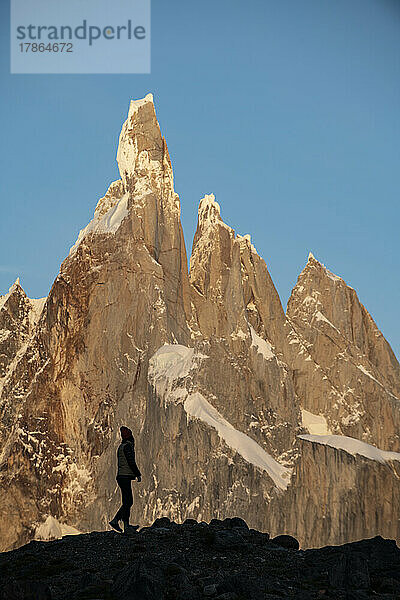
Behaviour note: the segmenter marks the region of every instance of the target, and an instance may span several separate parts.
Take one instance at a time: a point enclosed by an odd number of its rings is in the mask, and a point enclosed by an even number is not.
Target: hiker
[[[136,464],[135,458],[134,439],[131,430],[123,425],[120,429],[122,440],[118,448],[117,453],[118,470],[116,480],[121,490],[122,500],[122,505],[114,517],[109,523],[111,527],[117,531],[122,532],[119,522],[123,521],[124,533],[131,533],[137,530],[138,526],[131,526],[129,523],[130,511],[133,501],[131,485],[131,481],[136,479],[139,483],[141,480],[141,474]]]

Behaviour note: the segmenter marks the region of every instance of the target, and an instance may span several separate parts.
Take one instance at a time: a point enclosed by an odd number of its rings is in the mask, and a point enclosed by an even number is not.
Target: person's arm
[[[140,482],[141,478],[141,474],[139,469],[137,466],[135,459],[135,453],[133,447],[131,443],[129,443],[124,445],[124,452],[129,466],[132,470],[134,474],[138,479]]]

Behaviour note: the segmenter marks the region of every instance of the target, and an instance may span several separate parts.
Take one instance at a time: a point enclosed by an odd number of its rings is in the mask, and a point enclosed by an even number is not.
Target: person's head
[[[120,428],[121,436],[122,440],[129,440],[133,442],[134,442],[134,440],[132,432],[129,428],[125,426],[121,426]]]

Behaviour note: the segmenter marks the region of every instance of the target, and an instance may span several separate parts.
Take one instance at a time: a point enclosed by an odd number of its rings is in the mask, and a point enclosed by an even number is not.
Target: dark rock
[[[151,531],[151,527],[144,526],[146,527],[142,527],[139,531],[140,534],[146,533],[150,531]],[[119,535],[118,533],[117,535]]]
[[[2,596],[2,600],[52,600],[52,595],[49,587],[46,584],[23,580],[25,581],[13,581],[8,583],[3,587]]]
[[[224,524],[222,520],[214,518],[210,520],[209,526],[216,529],[220,529],[224,528]]]
[[[187,572],[183,569],[179,572],[169,573],[169,580],[167,584],[167,588],[168,600],[171,595],[170,590],[172,586],[175,591],[175,595],[177,599],[182,600],[194,600],[198,597],[200,592],[196,587],[194,583],[189,578]]]
[[[231,527],[234,528],[244,529],[248,531],[250,529],[249,528],[246,522],[241,518],[237,517],[233,517],[231,520]]]
[[[364,591],[360,590],[354,591],[349,590],[345,592],[344,599],[347,600],[368,600],[370,599],[370,595]],[[393,597],[391,597],[391,600],[393,600]]]
[[[203,600],[204,597],[201,592],[200,592],[194,588],[191,588],[187,590],[181,590],[178,592],[177,599],[180,600]]]
[[[218,548],[224,550],[230,550],[244,545],[245,541],[237,530],[220,530],[215,532],[214,544]]]
[[[201,541],[202,540],[203,544],[209,547],[214,545],[216,540],[216,533],[213,529],[209,528],[203,528],[199,530],[200,536]]]
[[[232,527],[232,518],[226,518],[222,521],[224,528],[229,529],[233,528]]]
[[[281,547],[287,549],[291,549],[298,550],[299,548],[299,543],[297,539],[289,535],[279,535],[272,539],[271,542],[273,544]]]
[[[169,518],[167,517],[162,517],[156,519],[151,526],[153,528],[168,528],[171,526],[171,522]]]
[[[264,546],[270,542],[270,537],[268,533],[262,533],[257,531],[253,529],[250,529],[247,533],[246,537],[253,545]]]
[[[73,597],[74,600],[90,600],[96,598],[102,598],[102,600],[107,600],[112,597],[110,595],[111,592],[112,580],[107,580],[103,578],[103,574],[87,572],[78,580],[78,588]]]
[[[135,543],[130,545],[130,551],[133,553],[142,553],[146,551],[146,546],[142,543],[139,542],[139,543],[135,540],[134,539]]]
[[[210,597],[211,596],[215,596],[217,593],[217,588],[215,584],[211,584],[203,588],[203,592],[204,596]]]
[[[121,571],[117,577],[112,589],[112,594],[117,598],[122,598],[125,600],[162,600],[165,598],[164,579],[157,565],[139,560],[135,565],[130,565]]]
[[[234,575],[227,575],[224,579],[217,587],[219,595],[231,593],[236,595],[240,598],[250,598],[253,600],[264,600],[265,594],[265,587],[259,577],[255,577],[247,572],[241,572]]]
[[[76,592],[74,596],[73,595],[74,600],[90,600],[99,599],[106,600],[111,599],[111,583],[103,581],[99,581],[99,582],[91,584],[83,589]]]
[[[379,537],[343,545],[297,551],[273,544],[268,534],[246,529],[235,518],[224,522],[218,520],[209,524],[192,522],[185,526],[158,521],[157,526],[145,529],[137,534],[134,539],[111,532],[94,532],[39,544],[30,544],[7,553],[0,554],[0,600],[205,600],[290,600],[366,600],[373,597],[379,600],[400,600],[400,550],[393,542]],[[205,597],[204,589],[211,595]]]
[[[361,590],[370,588],[370,580],[368,564],[363,554],[356,552],[351,553],[347,551],[338,554],[329,571],[329,580],[330,584],[333,588],[346,589],[352,589]]]
[[[150,529],[151,533],[160,534],[165,534],[170,533],[170,528],[159,526],[155,527]]]
[[[166,573],[172,575],[180,574],[182,573],[186,573],[186,568],[185,570],[183,566],[174,562],[171,562],[166,565]]]
[[[249,530],[247,523],[241,518],[237,517],[230,518],[226,518],[223,520],[213,518],[210,522],[209,526],[219,529],[229,529],[238,528],[242,529]]]
[[[184,527],[185,526],[194,526],[198,525],[198,523],[195,519],[189,518],[183,522]]]
[[[392,594],[397,593],[400,597],[400,581],[391,577],[384,577],[380,579],[376,584],[372,586],[375,591],[382,593],[390,593]],[[400,577],[400,572],[399,575]]]
[[[207,576],[209,577],[205,577],[198,580],[199,585],[203,588],[205,588],[218,583],[215,576]]]

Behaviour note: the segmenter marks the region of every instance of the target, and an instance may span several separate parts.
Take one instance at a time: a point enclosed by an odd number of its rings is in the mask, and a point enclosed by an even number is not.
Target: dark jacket
[[[118,469],[117,476],[127,476],[133,479],[137,477],[142,476],[136,464],[135,457],[134,444],[132,440],[126,439],[128,440],[123,440],[118,448],[117,454],[118,462]]]

